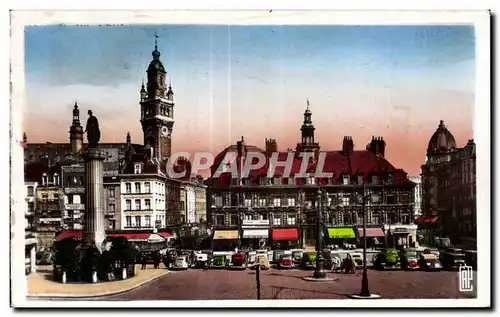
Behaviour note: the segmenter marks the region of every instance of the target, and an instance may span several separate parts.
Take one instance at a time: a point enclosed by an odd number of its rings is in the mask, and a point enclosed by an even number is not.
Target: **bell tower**
[[[171,138],[174,122],[173,107],[174,109],[173,92],[171,85],[166,86],[166,77],[167,73],[160,59],[160,55],[157,42],[159,36],[155,35],[155,48],[152,54],[152,59],[147,70],[147,83],[145,88],[143,81],[140,91],[141,119],[140,121],[142,126],[144,145],[149,145],[153,150],[153,158],[159,162],[167,160],[171,155]]]
[[[75,103],[73,111],[73,117],[72,124],[69,131],[70,137],[70,141],[71,149],[72,153],[76,154],[77,153],[82,149],[83,143],[83,128],[81,125],[79,117],[79,110],[76,100]]]
[[[315,142],[314,134],[315,128],[312,121],[312,113],[309,108],[310,104],[308,99],[307,102],[307,107],[304,113],[304,120],[301,129],[301,143],[298,143],[296,150],[299,152],[313,152],[318,153],[320,148],[319,143]]]

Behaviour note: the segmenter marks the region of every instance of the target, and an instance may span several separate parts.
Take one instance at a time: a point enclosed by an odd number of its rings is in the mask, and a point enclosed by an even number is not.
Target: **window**
[[[279,198],[274,198],[273,203],[274,206],[276,207],[280,207],[281,205],[281,199]]]
[[[350,181],[350,179],[349,175],[343,175],[343,184],[345,185],[349,185]]]
[[[149,227],[153,226],[151,224],[151,216],[145,216],[145,227]]]
[[[27,191],[27,196],[30,197],[34,196],[34,187],[32,186],[28,186]]]
[[[54,200],[58,200],[60,197],[59,198],[59,193],[55,193],[54,192],[53,197]]]
[[[126,227],[132,227],[132,225],[131,216],[126,216]]]
[[[135,193],[141,193],[141,184],[138,182],[136,182],[135,185]]]
[[[402,215],[402,224],[408,225],[409,223],[410,225],[410,216],[408,215]]]
[[[348,213],[344,213],[343,216],[343,221],[344,225],[352,224],[351,223],[351,215]]]
[[[342,197],[342,205],[345,206],[349,206],[350,202],[350,201],[349,197],[344,197],[346,196]]]
[[[220,225],[218,226],[224,225],[224,215],[216,215],[215,218],[215,223],[213,224],[218,225]]]
[[[136,199],[134,202],[134,210],[141,210],[141,201],[140,199]]]
[[[409,195],[407,194],[402,194],[401,197],[401,203],[405,204],[409,203]]]
[[[371,223],[374,224],[379,224],[380,222],[380,216],[378,212],[372,212],[371,217]]]
[[[145,192],[147,193],[151,193],[151,187],[150,182],[146,182],[144,183],[145,187]]]
[[[217,195],[215,198],[215,203],[216,207],[221,207],[223,206],[222,197],[223,196]]]
[[[389,204],[395,204],[396,201],[395,196],[396,195],[387,195],[386,198],[386,203]]]
[[[232,214],[230,217],[230,225],[231,225],[235,226],[239,224],[239,220],[238,215],[236,215]]]
[[[288,198],[288,206],[293,207],[295,206],[295,198]]]
[[[265,207],[266,205],[266,199],[264,198],[260,198],[259,201],[259,206],[261,207]]]
[[[48,179],[47,175],[44,174],[42,177],[42,185],[47,185],[48,181]]]
[[[281,225],[281,215],[279,214],[275,214],[273,217],[273,225],[279,225],[277,226]]]
[[[274,185],[279,185],[281,184],[281,180],[280,177],[274,177],[273,181]]]
[[[141,216],[135,216],[135,226],[137,227],[141,227]]]
[[[180,201],[180,208],[181,210],[185,210],[185,202],[184,201]]]
[[[359,185],[362,185],[364,183],[364,179],[363,175],[358,175],[357,177],[357,181]]]
[[[126,201],[126,210],[130,210],[132,209],[131,206],[131,201],[132,200],[128,199]]]
[[[150,210],[152,209],[151,206],[151,200],[149,199],[145,199],[145,208],[146,210]]]
[[[249,198],[245,198],[244,202],[244,206],[247,207],[251,207],[252,205],[252,200]]]
[[[379,183],[378,179],[378,175],[372,175],[372,182],[373,184],[377,184]]]
[[[287,224],[292,226],[295,225],[296,225],[296,215],[294,214],[288,214],[287,217]]]
[[[126,193],[129,194],[131,193],[131,183],[127,183],[125,184],[126,186]]]
[[[115,211],[115,203],[109,203],[108,210],[109,213],[114,213]]]
[[[141,165],[140,163],[136,163],[135,165],[134,163],[134,174],[140,174],[141,172]]]
[[[265,186],[266,184],[266,178],[264,177],[260,177],[259,179],[259,183],[261,186]]]
[[[108,189],[109,198],[114,198],[115,196],[115,190],[113,189]]]
[[[34,202],[28,202],[28,212],[34,212]]]
[[[288,180],[288,185],[294,185],[294,178],[293,177],[289,177]]]

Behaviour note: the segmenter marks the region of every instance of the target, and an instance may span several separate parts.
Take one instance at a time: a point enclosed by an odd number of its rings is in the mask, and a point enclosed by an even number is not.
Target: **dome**
[[[427,150],[427,154],[435,154],[444,153],[452,151],[456,149],[456,144],[455,140],[453,136],[446,127],[443,120],[441,120],[439,125],[435,132],[432,136],[429,142]]]

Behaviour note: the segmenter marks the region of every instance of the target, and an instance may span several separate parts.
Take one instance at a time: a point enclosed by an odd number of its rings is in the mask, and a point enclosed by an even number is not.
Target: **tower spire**
[[[306,101],[307,105],[306,110],[309,110],[310,104],[309,99],[306,99]]]
[[[157,50],[157,45],[158,35],[159,34],[155,33],[155,50]]]

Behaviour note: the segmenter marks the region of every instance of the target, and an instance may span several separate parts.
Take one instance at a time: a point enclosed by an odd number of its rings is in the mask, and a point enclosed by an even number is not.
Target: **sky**
[[[130,131],[134,143],[143,143],[140,121],[139,90],[154,48],[155,34],[158,34],[158,49],[174,91],[175,109],[175,123],[172,138],[172,152],[208,151],[216,154],[245,136],[245,143],[265,148],[265,138],[276,138],[279,151],[294,148],[299,140],[306,100],[310,101],[313,122],[316,128],[315,137],[322,150],[336,150],[341,148],[343,136],[352,136],[356,150],[365,149],[372,136],[382,136],[386,142],[386,157],[395,167],[403,169],[411,175],[418,175],[425,158],[428,141],[442,119],[461,147],[473,136],[473,125],[475,82],[475,39],[473,26],[209,26],[198,25],[68,26],[26,26],[25,38],[26,103],[23,112],[23,125],[29,142],[68,142],[74,101],[80,105],[82,126],[87,118],[86,110],[91,109],[100,122],[101,142],[125,142],[126,132]]]

